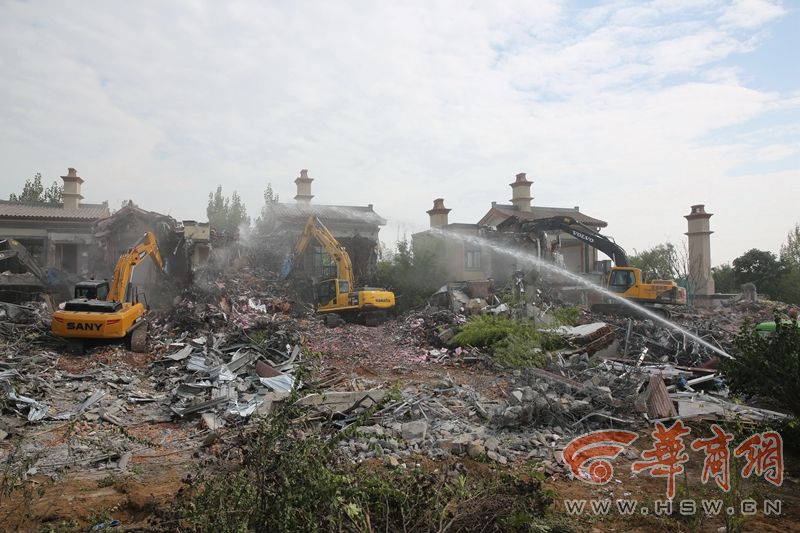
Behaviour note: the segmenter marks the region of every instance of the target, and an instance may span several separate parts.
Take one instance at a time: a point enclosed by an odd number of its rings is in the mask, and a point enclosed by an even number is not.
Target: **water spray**
[[[586,287],[599,292],[605,296],[622,304],[649,318],[685,335],[703,346],[724,357],[734,359],[731,355],[678,325],[642,306],[580,276],[546,261],[531,253],[501,245],[483,237],[461,234],[438,228],[431,228],[430,232],[448,238],[452,238],[489,248],[503,254],[531,262],[542,268],[570,279]]]

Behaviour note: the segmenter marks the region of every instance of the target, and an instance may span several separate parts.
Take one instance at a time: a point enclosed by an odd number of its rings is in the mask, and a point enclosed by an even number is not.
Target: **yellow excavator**
[[[147,331],[147,323],[144,317],[146,310],[146,304],[141,302],[138,288],[132,285],[131,280],[135,268],[149,256],[160,273],[164,271],[164,265],[153,232],[147,232],[142,239],[120,257],[115,267],[111,285],[107,280],[91,280],[79,282],[75,286],[75,297],[64,304],[64,308],[53,313],[51,330],[54,335],[65,338],[69,341],[70,351],[80,353],[84,351],[84,341],[89,339],[102,340],[125,339],[133,352],[142,352],[146,349]]]
[[[289,269],[307,248],[312,240],[316,240],[322,247],[336,265],[337,274],[335,278],[323,280],[315,285],[315,296],[318,313],[336,313],[348,318],[353,318],[364,322],[369,326],[376,325],[386,319],[387,311],[395,307],[395,296],[393,292],[384,289],[368,287],[354,288],[354,281],[352,263],[347,251],[317,217],[312,215],[308,218],[303,232],[295,248]]]
[[[600,234],[570,216],[562,216],[533,220],[522,220],[516,217],[511,217],[497,226],[497,230],[502,233],[538,239],[542,232],[554,230],[565,232],[606,254],[615,264],[606,275],[605,288],[621,297],[639,304],[650,311],[666,317],[670,316],[669,308],[664,306],[686,305],[687,301],[686,290],[673,280],[653,280],[645,283],[640,269],[629,265],[624,249],[606,236]],[[607,298],[591,303],[591,311],[621,314],[631,314],[631,308]]]

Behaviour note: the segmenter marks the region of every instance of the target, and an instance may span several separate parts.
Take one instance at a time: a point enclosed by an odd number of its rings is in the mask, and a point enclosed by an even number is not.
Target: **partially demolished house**
[[[262,217],[261,239],[274,251],[285,257],[291,254],[303,231],[309,216],[316,216],[331,232],[338,241],[344,246],[351,258],[356,283],[365,284],[374,278],[377,266],[378,238],[380,227],[386,224],[386,220],[375,212],[372,204],[365,206],[348,206],[312,204],[311,184],[315,178],[308,177],[308,170],[303,169],[295,180],[297,191],[294,203],[272,203],[267,206]],[[316,243],[312,243],[304,257],[305,272],[318,279],[336,276],[336,266],[323,248]]]
[[[558,216],[569,216],[597,231],[607,226],[606,222],[582,213],[577,206],[573,208],[532,206],[531,186],[533,182],[528,180],[525,173],[519,173],[510,185],[512,192],[511,204],[499,204],[493,201],[487,213],[475,224],[449,222],[450,209],[445,207],[443,198],[435,199],[433,208],[427,212],[430,218],[430,229],[411,236],[416,250],[426,250],[436,255],[440,268],[448,280],[473,280],[491,278],[502,282],[508,280],[516,269],[521,267],[514,258],[491,249],[479,237],[482,227],[494,227],[513,216],[527,220],[536,220]],[[553,241],[552,250],[546,251],[561,263],[564,268],[577,273],[589,273],[600,269],[597,250],[571,236],[563,234]],[[445,239],[445,232],[460,235],[457,239]]]
[[[0,200],[0,239],[14,239],[23,245],[41,267],[57,269],[69,274],[84,275],[89,273],[89,251],[92,241],[92,227],[95,222],[110,215],[108,204],[104,202],[100,204],[82,203],[81,187],[84,181],[73,168],[69,168],[66,176],[60,176],[64,183],[63,204],[32,203]]]
[[[156,236],[160,253],[165,264],[165,269],[173,279],[188,281],[193,268],[204,263],[208,260],[210,233],[208,223],[198,223],[194,221],[184,221],[182,226],[172,217],[155,212],[142,209],[130,201],[112,215],[96,222],[93,227],[94,246],[92,256],[94,269],[92,273],[95,277],[110,277],[120,256],[141,239],[148,230]],[[138,269],[135,282],[141,284],[153,283],[156,272],[150,267]]]
[[[82,204],[81,185],[85,182],[71,167],[64,179],[63,204],[48,204],[0,201],[0,244],[0,281],[0,301],[17,301],[41,293],[48,292],[63,300],[70,294],[63,289],[82,279],[110,279],[119,258],[149,230],[156,235],[166,271],[174,281],[190,281],[192,269],[207,262],[209,255],[210,228],[207,223],[187,221],[180,225],[173,217],[139,208],[131,201],[111,215],[107,202],[100,204]],[[135,271],[133,282],[139,285],[152,285],[156,279],[155,269],[147,262]]]

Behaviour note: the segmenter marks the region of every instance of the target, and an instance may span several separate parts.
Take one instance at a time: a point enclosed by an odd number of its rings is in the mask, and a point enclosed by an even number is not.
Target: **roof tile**
[[[42,204],[26,202],[16,202],[0,200],[0,218],[31,219],[72,219],[85,220],[90,221],[109,216],[110,212],[107,204],[86,204],[80,205],[78,209],[64,209],[63,204]]]

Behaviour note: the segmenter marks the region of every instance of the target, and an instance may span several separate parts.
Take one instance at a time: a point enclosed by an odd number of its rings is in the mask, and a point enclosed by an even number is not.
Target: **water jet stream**
[[[733,359],[734,357],[680,326],[636,303],[623,297],[572,272],[568,271],[542,259],[531,253],[501,245],[489,239],[482,237],[462,234],[437,228],[432,228],[428,230],[433,234],[456,239],[492,249],[500,253],[531,262],[542,268],[570,279],[588,288],[598,291],[609,298],[634,310],[638,313],[645,315],[649,318],[685,335],[710,350],[727,358]]]

